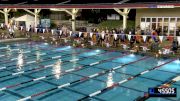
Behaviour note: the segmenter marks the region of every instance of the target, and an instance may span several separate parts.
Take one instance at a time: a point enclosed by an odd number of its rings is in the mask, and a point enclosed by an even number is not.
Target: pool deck
[[[0,43],[5,42],[9,42],[20,41],[24,41],[29,39],[27,38],[15,38],[11,39],[4,39],[0,40]]]

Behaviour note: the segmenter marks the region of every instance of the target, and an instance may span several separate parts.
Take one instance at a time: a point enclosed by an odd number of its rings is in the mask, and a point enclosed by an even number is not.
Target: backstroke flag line
[[[164,41],[163,40],[163,36],[159,36],[160,42]]]
[[[117,34],[114,34],[114,38],[116,41],[117,37]]]
[[[130,42],[131,38],[131,35],[128,35],[128,39]]]
[[[146,41],[147,36],[145,35],[142,36],[144,41],[145,43]]]
[[[180,44],[180,36],[177,37],[178,44]]]
[[[92,39],[93,34],[91,31],[90,36]]]

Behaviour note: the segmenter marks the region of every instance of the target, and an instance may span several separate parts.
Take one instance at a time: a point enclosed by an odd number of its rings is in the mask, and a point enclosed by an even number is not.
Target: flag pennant
[[[45,33],[45,29],[43,29],[43,33]]]
[[[117,34],[114,34],[114,38],[116,41],[117,37]]]
[[[145,35],[142,36],[144,41],[145,43],[146,41],[147,36]]]
[[[102,39],[104,39],[105,34],[103,32],[101,35]]]
[[[95,45],[94,44],[93,41],[90,41],[91,46]]]
[[[52,28],[51,33],[54,34],[54,30]]]
[[[62,35],[62,30],[60,30],[60,35]]]
[[[160,42],[164,41],[163,40],[163,36],[159,36]]]
[[[35,29],[36,34],[38,29],[36,28],[35,28]]]
[[[28,33],[30,31],[30,27],[28,27],[27,29]]]
[[[81,37],[82,33],[83,32],[79,32],[79,37]]]
[[[128,39],[130,42],[131,38],[131,35],[128,35]]]
[[[23,26],[20,26],[22,32],[23,29]]]
[[[180,45],[180,36],[177,36],[177,40]]]
[[[70,31],[70,37],[72,35],[72,31]]]
[[[93,34],[91,31],[90,36],[92,39]]]

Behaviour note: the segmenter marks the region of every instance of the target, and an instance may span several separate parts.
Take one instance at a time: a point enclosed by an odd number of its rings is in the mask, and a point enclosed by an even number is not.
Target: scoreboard
[[[177,95],[177,89],[175,88],[150,88],[149,87],[148,92],[149,97],[176,97]]]

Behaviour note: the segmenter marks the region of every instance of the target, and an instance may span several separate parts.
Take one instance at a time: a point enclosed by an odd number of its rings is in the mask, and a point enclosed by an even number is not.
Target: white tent
[[[24,15],[20,17],[14,19],[16,22],[23,21],[25,22],[25,25],[27,29],[31,24],[31,27],[34,27],[35,23],[35,17],[27,14],[25,15]],[[37,19],[37,24],[39,24],[39,19]]]

